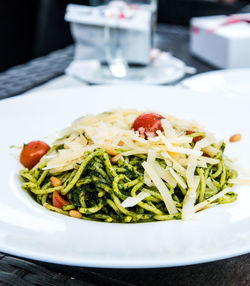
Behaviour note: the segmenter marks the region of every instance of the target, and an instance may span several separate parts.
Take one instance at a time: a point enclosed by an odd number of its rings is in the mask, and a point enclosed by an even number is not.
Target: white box
[[[224,24],[233,17],[240,19],[250,19],[250,14],[236,14],[229,16],[212,16],[195,18],[191,19],[191,23],[190,50],[192,54],[217,67],[222,68],[243,68],[250,67],[250,23],[240,21],[236,23],[228,24]]]
[[[102,62],[106,62],[105,51],[104,26],[106,25],[107,18],[103,17],[105,6],[89,7],[89,6],[69,4],[66,11],[65,18],[66,21],[70,22],[71,30],[72,35],[76,43],[75,60],[96,59]],[[150,63],[150,51],[152,47],[152,31],[153,11],[151,10],[149,5],[141,5],[131,19],[125,19],[119,22],[120,37],[122,42],[124,57],[129,63],[140,64],[146,65]],[[117,23],[117,19],[110,19],[108,24],[111,29],[115,29]]]

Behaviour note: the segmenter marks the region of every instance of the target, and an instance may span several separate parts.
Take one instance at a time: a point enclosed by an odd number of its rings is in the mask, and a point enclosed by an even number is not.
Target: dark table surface
[[[73,45],[66,48],[53,52],[46,56],[32,60],[26,64],[14,67],[0,74],[0,99],[1,99],[17,95],[29,90],[63,74],[65,69],[73,59],[74,49]],[[187,65],[196,67],[198,73],[214,70],[215,68],[210,66],[191,56],[189,52],[189,33],[187,28],[180,26],[175,26],[159,25],[155,39],[155,46],[163,50],[169,51],[175,56],[184,61]]]
[[[203,264],[187,266],[156,269],[103,269],[65,266],[39,262],[15,257],[2,253],[0,256],[0,285],[26,286],[33,285],[87,285],[139,285],[152,286],[157,285],[172,286],[191,286],[195,285],[216,286],[245,286],[250,285],[250,255],[245,255],[229,259]],[[0,99],[15,96],[29,90],[63,74],[64,70],[73,58],[73,47],[71,46],[64,49],[52,53],[47,56],[36,59],[24,65],[12,68],[0,75]],[[186,62],[186,64],[197,68],[197,73],[206,72],[216,69],[191,56],[189,52],[189,34],[187,28],[163,25],[165,26],[159,26],[155,40],[156,46],[163,50],[170,51],[174,56],[178,57]]]

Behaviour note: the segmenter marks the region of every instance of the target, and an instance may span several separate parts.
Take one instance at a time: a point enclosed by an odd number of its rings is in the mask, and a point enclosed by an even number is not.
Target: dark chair
[[[70,34],[69,25],[64,20],[65,9],[68,3],[88,4],[89,0],[21,0],[10,0],[6,1],[0,1],[0,33],[1,37],[0,54],[0,72],[12,66],[23,63],[33,58],[44,55],[54,50],[62,48],[72,43],[73,41]]]
[[[37,6],[37,1],[19,0],[10,0],[6,1],[0,1],[0,33],[1,37],[0,52],[0,72],[7,68],[14,65],[24,62],[30,59],[32,52],[32,48],[35,32],[36,27],[35,26]]]

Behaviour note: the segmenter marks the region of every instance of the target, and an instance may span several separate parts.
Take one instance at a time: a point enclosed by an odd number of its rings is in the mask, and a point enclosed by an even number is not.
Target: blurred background
[[[0,32],[1,36],[0,55],[0,72],[5,70],[12,66],[24,63],[33,58],[47,54],[51,51],[65,47],[73,42],[69,28],[69,24],[64,21],[64,15],[67,4],[71,3],[89,5],[99,5],[106,1],[96,0],[35,0],[9,0],[7,1],[0,1]],[[179,25],[189,25],[189,21],[191,17],[198,16],[214,15],[235,13],[250,2],[246,0],[159,0],[158,18],[158,22]]]

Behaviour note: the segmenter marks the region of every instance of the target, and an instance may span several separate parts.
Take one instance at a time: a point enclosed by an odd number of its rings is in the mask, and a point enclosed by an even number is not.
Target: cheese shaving
[[[203,209],[212,202],[222,197],[228,192],[230,191],[230,188],[225,188],[225,189],[217,194],[206,200],[196,205],[195,206],[195,212],[197,212]]]
[[[166,146],[167,151],[172,152],[185,154],[189,155],[200,156],[202,155],[202,153],[201,151],[197,151],[190,148],[180,147],[174,147],[162,133],[159,129],[157,132],[158,136],[162,139],[163,142]]]
[[[178,211],[173,200],[168,188],[167,187],[158,175],[156,171],[154,169],[149,163],[145,162],[141,164],[142,165],[159,191],[163,199],[169,214],[174,214],[178,213]]]
[[[237,178],[235,179],[231,179],[228,181],[230,184],[243,185],[250,185],[250,178]]]
[[[162,126],[164,130],[165,135],[167,138],[176,137],[177,137],[177,134],[176,129],[175,131],[172,125],[169,120],[165,119],[163,119],[162,121],[161,119]]]
[[[140,192],[137,196],[133,197],[129,197],[124,200],[121,205],[124,208],[133,207],[135,206],[149,196],[150,196],[150,194],[144,191]]]
[[[156,158],[156,153],[152,151],[151,150],[148,154],[147,161],[147,163],[152,164],[153,164]],[[150,187],[154,185],[153,184],[149,175],[145,170],[144,175],[144,181],[146,185]]]
[[[164,158],[168,159],[173,163],[172,165],[174,170],[175,170],[181,174],[182,176],[186,176],[186,169],[181,166],[182,165],[178,163],[170,154],[166,152],[162,152],[161,154]]]
[[[196,191],[199,185],[200,179],[200,177],[199,176],[195,176],[194,179],[194,184],[192,188],[190,188],[185,196],[183,204],[182,215],[182,219],[184,220],[188,220],[192,219],[195,213],[195,205],[196,195],[197,197]]]
[[[175,179],[171,174],[169,170],[170,169],[165,169],[161,166],[160,165],[159,163],[155,162],[153,163],[152,163],[155,170],[160,177],[162,179],[166,182],[172,187],[175,188],[177,184]]]
[[[210,177],[208,178],[206,183],[209,188],[214,191],[217,191],[217,189],[214,185]]]
[[[183,188],[186,189],[187,187],[186,183],[185,182],[182,177],[178,174],[171,168],[169,168],[169,170],[171,174],[179,185]]]

